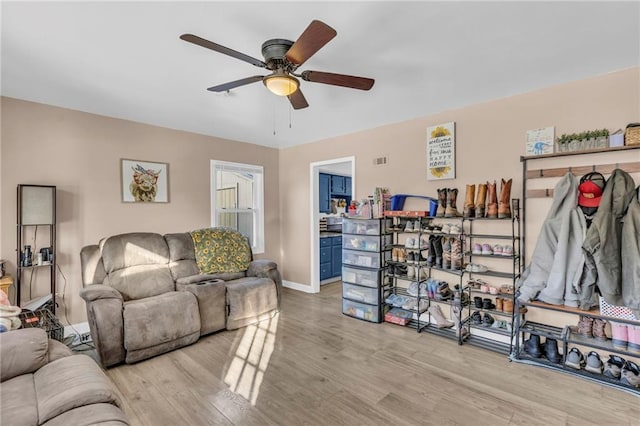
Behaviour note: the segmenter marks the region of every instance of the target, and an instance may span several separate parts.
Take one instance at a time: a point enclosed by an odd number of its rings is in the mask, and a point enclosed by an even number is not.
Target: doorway
[[[355,194],[355,156],[352,156],[310,163],[310,218],[311,222],[310,231],[310,273],[311,293],[320,293],[320,215],[321,217],[319,202],[320,173],[324,173],[333,174],[351,177],[351,194]]]

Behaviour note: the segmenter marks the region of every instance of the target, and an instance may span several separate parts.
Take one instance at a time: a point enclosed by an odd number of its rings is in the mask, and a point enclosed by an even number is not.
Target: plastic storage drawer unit
[[[381,319],[380,306],[369,305],[361,303],[355,302],[349,300],[343,299],[343,314],[354,317],[360,319],[372,322],[380,323]]]
[[[342,225],[342,234],[352,234],[376,236],[379,235],[386,234],[391,224],[391,219],[386,219],[382,220],[376,219],[344,219]]]
[[[349,300],[362,302],[368,304],[372,304],[376,305],[380,303],[379,296],[379,288],[372,288],[349,284],[347,283],[343,283],[343,290],[342,297]]]
[[[384,249],[391,244],[392,239],[391,235],[374,236],[354,235],[349,235],[343,234],[343,248],[346,249],[359,250],[373,252],[378,252]]]
[[[362,267],[378,269],[383,267],[386,260],[390,260],[391,256],[389,251],[383,252],[378,252],[374,253],[350,250],[343,249],[342,254],[343,265],[359,266]]]
[[[346,282],[365,286],[375,288],[382,284],[381,281],[381,277],[382,273],[378,270],[364,269],[353,268],[345,266],[343,266],[342,271],[342,281]]]

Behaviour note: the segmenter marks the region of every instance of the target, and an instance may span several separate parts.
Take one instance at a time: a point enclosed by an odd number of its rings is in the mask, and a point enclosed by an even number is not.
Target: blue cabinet
[[[345,195],[345,178],[344,176],[332,175],[331,178],[331,193],[337,195]]]
[[[338,236],[328,237],[320,238],[320,281],[335,277],[339,277],[341,274],[342,252],[342,237]]]
[[[331,175],[322,173],[319,173],[319,211],[322,213],[330,213],[330,195]]]
[[[345,177],[345,195],[350,196],[352,196],[352,178],[350,177]]]

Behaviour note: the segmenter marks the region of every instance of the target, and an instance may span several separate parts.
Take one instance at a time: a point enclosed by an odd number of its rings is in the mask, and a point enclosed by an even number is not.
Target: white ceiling
[[[2,2],[2,95],[146,123],[274,147],[286,147],[370,128],[609,72],[640,65],[640,2],[308,2]],[[274,96],[260,82],[238,88],[225,95],[206,91],[207,87],[265,72],[249,64],[180,40],[181,33],[192,33],[262,60],[260,45],[269,38],[296,39],[314,18],[335,27],[338,35],[300,68],[371,77],[377,81],[370,92],[305,82],[301,86],[311,107],[293,112],[286,98]]]

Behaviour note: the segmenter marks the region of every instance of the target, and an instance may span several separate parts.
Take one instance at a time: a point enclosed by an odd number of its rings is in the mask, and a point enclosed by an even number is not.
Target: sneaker
[[[566,366],[579,370],[585,366],[585,361],[583,355],[577,347],[573,347],[568,354],[565,363]]]
[[[475,255],[482,254],[482,245],[478,243],[474,243],[472,249],[472,254],[477,254]]]
[[[449,234],[450,232],[451,224],[449,223],[442,225],[441,231],[442,233]]]
[[[421,237],[420,240],[420,250],[428,250],[429,248],[429,243],[428,239]]]
[[[586,361],[585,370],[597,374],[602,374],[604,367],[602,362],[598,353],[594,351],[590,351],[587,356]]]
[[[410,295],[415,297],[420,296],[427,296],[427,289],[425,283],[420,284],[416,281],[412,281],[407,289],[407,293],[411,294]]]
[[[475,310],[471,316],[471,320],[473,325],[481,325],[482,321],[482,317],[480,312]]]
[[[466,271],[469,272],[487,272],[488,270],[488,268],[486,266],[478,264],[470,263],[466,266]]]
[[[640,388],[640,367],[635,363],[630,361],[626,361],[621,371],[620,382],[627,385],[631,386],[635,388]]]
[[[436,300],[443,301],[447,301],[453,299],[453,291],[449,288],[449,284],[446,282],[440,282],[437,288],[436,299]]]
[[[415,263],[415,253],[412,251],[411,251],[407,253],[406,258],[406,263],[413,264]]]
[[[449,230],[449,234],[461,234],[462,232],[461,228],[460,226],[455,224],[451,224]]]
[[[483,326],[486,327],[491,327],[495,320],[494,319],[490,314],[486,313],[485,314],[483,320]]]
[[[481,254],[486,255],[493,255],[494,253],[494,252],[490,245],[486,243],[481,245]]]
[[[621,376],[621,371],[625,364],[627,360],[617,355],[609,355],[609,360],[604,364],[604,368],[603,375],[615,379],[619,379]]]
[[[394,302],[399,296],[395,294],[391,294],[385,299],[385,303],[392,305],[393,305]]]
[[[388,275],[393,276],[395,276],[396,275],[395,270],[395,265],[391,264],[390,263],[387,267],[387,271]]]
[[[392,250],[392,261],[397,262],[398,260],[398,249],[397,247],[393,247]]]
[[[420,265],[426,265],[427,263],[427,258],[423,256],[422,252],[421,252],[414,254],[414,262]]]
[[[501,254],[503,256],[513,256],[514,254],[513,247],[511,246],[503,246],[503,250]]]
[[[503,252],[504,248],[502,245],[496,244],[493,247],[493,254],[496,255],[503,255]]]
[[[406,249],[413,249],[414,247],[416,242],[415,238],[407,238],[405,245]]]
[[[398,276],[403,276],[407,275],[408,270],[406,265],[400,264],[396,264],[395,266],[394,264],[395,275]]]
[[[405,232],[414,232],[415,228],[414,227],[414,222],[410,220],[408,220],[405,226],[404,231]]]

